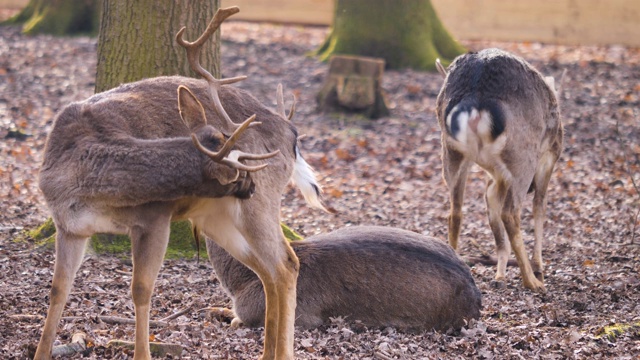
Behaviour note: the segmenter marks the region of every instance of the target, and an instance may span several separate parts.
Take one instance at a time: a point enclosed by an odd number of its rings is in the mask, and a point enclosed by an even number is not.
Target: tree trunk
[[[185,50],[176,43],[175,36],[179,29],[186,25],[185,40],[193,41],[202,34],[219,7],[220,0],[194,1],[120,0],[120,1],[103,1],[102,19],[98,41],[98,58],[95,93],[102,92],[122,84],[148,78],[166,75],[180,75],[197,77],[189,67]],[[182,256],[193,253],[194,240],[189,222],[179,222],[171,224],[171,232],[167,256]],[[201,65],[216,77],[220,75],[219,45],[220,41],[220,31],[214,34],[215,41],[208,40],[203,46],[200,58]],[[100,235],[91,240],[93,249],[127,248],[131,245],[127,236]]]
[[[189,68],[185,50],[175,43],[175,35],[181,27],[186,26],[185,40],[194,41],[206,28],[219,6],[219,0],[197,1],[186,1],[128,0],[126,1],[104,1],[102,20],[98,42],[98,60],[96,80],[96,93],[104,91],[122,84],[156,76],[173,75],[196,76]],[[215,42],[209,41],[204,45],[201,55],[201,64],[215,76],[219,78],[219,31],[214,35]]]
[[[412,68],[422,70],[434,70],[436,57],[446,65],[457,56],[465,52],[465,49],[454,40],[441,23],[432,5],[430,0],[336,0],[333,27],[325,42],[317,51],[317,55],[324,61],[334,54],[358,55],[385,59],[388,68]]]
[[[30,0],[26,7],[16,15],[3,23],[8,24],[23,24],[23,33],[31,35],[41,33],[56,35],[63,35],[83,33],[96,34],[99,27],[100,17],[100,0]]]

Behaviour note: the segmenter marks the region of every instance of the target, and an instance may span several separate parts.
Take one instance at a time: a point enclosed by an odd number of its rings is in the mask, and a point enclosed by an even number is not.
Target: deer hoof
[[[502,289],[506,288],[506,283],[504,279],[495,279],[490,282],[490,286],[495,289]]]
[[[546,290],[543,282],[533,278],[531,282],[525,282],[524,285],[527,288],[535,292],[541,293],[542,294],[546,293]]]

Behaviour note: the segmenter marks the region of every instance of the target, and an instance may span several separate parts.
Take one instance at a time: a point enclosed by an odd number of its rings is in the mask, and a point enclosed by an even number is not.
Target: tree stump
[[[337,55],[330,58],[329,67],[329,73],[322,88],[317,96],[319,108],[324,111],[343,111],[360,113],[373,119],[388,115],[389,111],[384,100],[381,84],[385,63],[384,59],[353,56]]]

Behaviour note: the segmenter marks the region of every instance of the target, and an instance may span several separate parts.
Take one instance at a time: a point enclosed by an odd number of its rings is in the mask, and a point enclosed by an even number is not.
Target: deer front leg
[[[53,344],[56,334],[56,330],[76,273],[82,261],[88,238],[86,238],[67,233],[59,227],[57,227],[56,242],[56,258],[54,268],[54,272],[50,294],[50,303],[44,327],[34,359],[39,360],[50,359]]]
[[[544,284],[535,277],[527,255],[526,249],[522,239],[520,224],[520,207],[513,204],[513,199],[511,194],[507,194],[505,205],[503,209],[502,218],[503,222],[518,263],[523,281],[524,286],[536,292],[545,292]]]
[[[470,163],[464,159],[463,155],[453,150],[449,149],[443,153],[443,176],[449,188],[450,194],[450,211],[448,219],[448,240],[451,247],[456,251],[463,217],[462,210],[466,182],[470,165]]]
[[[269,251],[278,255],[272,258],[265,256],[266,252],[262,251],[260,257],[247,262],[246,265],[253,269],[260,278],[263,284],[265,295],[265,332],[264,351],[261,360],[280,359],[293,359],[295,310],[296,306],[296,286],[299,267],[299,260],[278,229],[280,244],[270,244],[278,249]]]
[[[149,320],[150,304],[155,282],[162,264],[169,238],[169,218],[162,222],[142,227],[135,226],[130,232],[132,247],[133,273],[131,288],[135,311],[135,339],[134,360],[151,359],[149,344]]]
[[[490,226],[495,239],[497,258],[497,269],[495,279],[497,285],[500,286],[504,284],[507,264],[510,251],[509,241],[507,240],[504,225],[502,219],[502,209],[504,205],[506,191],[506,185],[502,182],[498,182],[490,179],[487,186],[485,197]]]

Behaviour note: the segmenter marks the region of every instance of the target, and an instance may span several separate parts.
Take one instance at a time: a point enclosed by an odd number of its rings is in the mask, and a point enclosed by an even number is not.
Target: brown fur
[[[57,228],[55,267],[48,314],[35,359],[49,359],[58,323],[76,272],[80,265],[88,238],[96,232],[129,234],[132,243],[133,275],[131,287],[136,316],[134,359],[150,359],[148,329],[150,305],[154,282],[162,263],[169,237],[170,221],[187,219],[246,265],[260,275],[268,299],[263,359],[293,359],[293,331],[298,260],[282,234],[280,226],[280,204],[282,192],[292,176],[293,170],[302,171],[306,188],[318,188],[311,170],[297,154],[297,132],[285,114],[272,112],[245,91],[230,87],[221,87],[217,92],[231,120],[222,118],[223,110],[214,106],[207,82],[179,76],[153,78],[123,85],[66,107],[57,116],[47,142],[39,182]],[[261,124],[249,127],[240,136],[228,157],[218,159],[206,151],[218,151],[238,127],[238,123],[255,115]],[[239,151],[257,155],[275,152],[264,169],[246,167],[241,158],[231,159]],[[236,12],[238,8],[220,9],[206,32],[210,35],[223,19]],[[200,142],[205,150],[197,149],[192,137]],[[318,204],[317,193],[306,194]],[[280,90],[277,102],[283,103]]]
[[[542,232],[546,202],[546,192],[553,168],[562,150],[563,132],[556,90],[543,76],[523,59],[496,49],[488,49],[480,52],[462,55],[451,64],[437,100],[437,114],[442,133],[443,176],[450,190],[449,243],[456,250],[462,219],[461,210],[467,174],[472,163],[476,163],[490,175],[486,197],[489,220],[496,242],[498,261],[496,280],[503,281],[509,252],[508,238],[521,270],[524,286],[537,291],[543,291]],[[462,143],[452,135],[454,130],[448,126],[447,121],[454,108],[460,104],[481,108],[486,103],[492,127],[490,134],[481,135],[465,125],[464,121],[459,122],[460,132],[467,131],[469,143]],[[522,204],[530,187],[535,193],[533,206],[535,229],[535,245],[532,269],[523,243],[520,226],[520,216]]]
[[[449,246],[439,240],[407,231],[388,227],[358,226],[344,228],[330,233],[318,235],[291,244],[300,262],[297,290],[296,325],[306,328],[313,328],[330,322],[332,317],[344,317],[350,320],[359,320],[365,325],[373,327],[394,327],[404,330],[446,330],[451,327],[460,328],[470,319],[480,317],[481,297],[468,268]],[[223,287],[233,300],[233,309],[239,320],[248,326],[263,326],[265,304],[262,284],[254,273],[232,257],[214,242],[207,240],[209,258]]]

